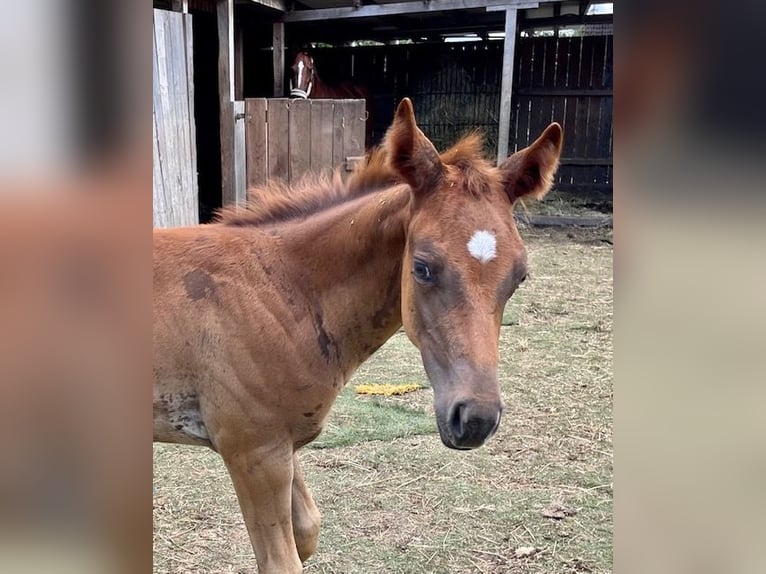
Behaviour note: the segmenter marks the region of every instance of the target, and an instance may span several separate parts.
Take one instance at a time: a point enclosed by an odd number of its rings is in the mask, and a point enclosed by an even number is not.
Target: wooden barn
[[[412,97],[420,126],[441,150],[469,130],[479,128],[486,134],[488,152],[500,158],[527,144],[552,120],[563,124],[566,136],[562,162],[555,187],[565,193],[612,195],[612,88],[613,2],[580,0],[547,1],[511,0],[154,0],[154,193],[156,226],[184,225],[207,221],[218,206],[243,201],[246,188],[271,176],[289,180],[306,171],[345,165],[348,170],[364,152],[365,119],[371,123],[371,142],[380,141],[400,98]],[[350,79],[367,87],[368,100],[286,100],[289,91],[287,73],[297,51],[310,51],[323,78],[332,83]]]

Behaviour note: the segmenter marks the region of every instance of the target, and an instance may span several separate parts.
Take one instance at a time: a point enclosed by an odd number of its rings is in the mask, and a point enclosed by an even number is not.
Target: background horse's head
[[[297,54],[291,67],[290,86],[290,97],[308,99],[315,82],[315,74],[313,57],[304,51],[302,51]]]
[[[504,305],[527,275],[526,251],[514,223],[512,208],[517,199],[528,196],[542,197],[550,188],[562,148],[562,130],[558,124],[551,124],[533,144],[509,157],[499,168],[481,158],[481,140],[478,136],[468,137],[440,156],[432,144],[417,127],[411,102],[406,98],[399,106],[385,142],[391,166],[410,185],[412,192],[411,210],[402,273],[402,318],[408,336],[420,350],[425,368],[434,390],[434,403],[439,433],[444,444],[450,448],[469,449],[480,446],[497,430],[503,407],[497,375],[499,334]]]

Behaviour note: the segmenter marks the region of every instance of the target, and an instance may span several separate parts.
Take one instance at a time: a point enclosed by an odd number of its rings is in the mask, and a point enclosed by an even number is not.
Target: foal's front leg
[[[307,560],[316,550],[320,526],[320,514],[312,496],[305,483],[297,452],[293,456],[292,512],[292,516],[296,547],[301,561]]]
[[[271,446],[267,449],[254,448],[221,453],[231,476],[257,560],[260,574],[291,574],[303,572],[294,537],[291,506],[293,478],[292,444],[288,442],[278,447]]]

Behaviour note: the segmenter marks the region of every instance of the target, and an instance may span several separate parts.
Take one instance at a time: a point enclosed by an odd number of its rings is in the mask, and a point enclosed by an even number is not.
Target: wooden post
[[[498,136],[497,164],[505,160],[508,155],[509,147],[512,90],[517,18],[517,9],[513,8],[506,8],[504,49],[503,56]]]
[[[284,91],[285,49],[284,22],[275,22],[273,25],[273,76],[274,84],[273,97],[285,97]]]
[[[237,202],[237,196],[235,186],[234,163],[235,144],[234,140],[233,77],[234,36],[233,31],[233,8],[234,0],[218,0],[217,5],[217,16],[219,47],[218,70],[219,89],[221,162],[222,188],[222,205],[228,205]]]
[[[234,189],[237,204],[244,204],[246,201],[246,190],[247,186],[246,177],[246,116],[245,101],[234,101],[233,108],[235,121],[234,128],[234,139],[235,143],[234,154],[234,176],[235,178]]]

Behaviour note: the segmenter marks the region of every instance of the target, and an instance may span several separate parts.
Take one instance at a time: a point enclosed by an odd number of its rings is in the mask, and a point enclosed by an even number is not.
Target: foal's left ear
[[[553,177],[558,167],[563,144],[563,134],[561,126],[557,123],[552,123],[544,131],[532,144],[508,157],[500,167],[503,177],[505,189],[512,203],[523,197],[533,197],[539,200],[549,191],[553,182]]]
[[[386,135],[385,146],[388,150],[390,165],[410,186],[416,196],[423,196],[438,188],[444,173],[444,169],[437,151],[430,141],[416,125],[412,101],[408,98],[404,98],[397,108],[393,122]]]

